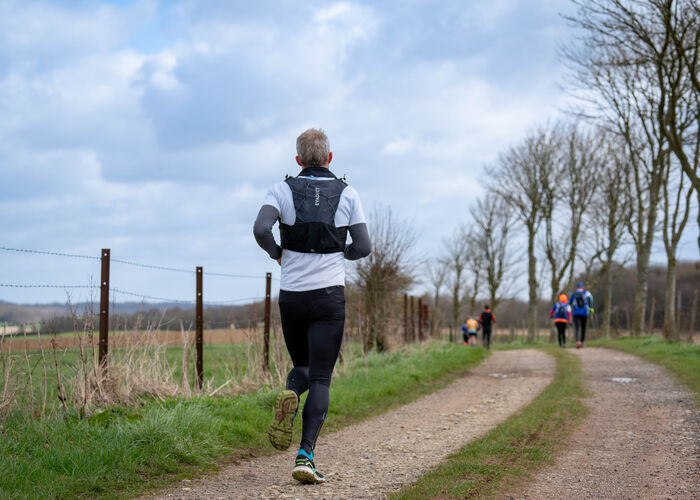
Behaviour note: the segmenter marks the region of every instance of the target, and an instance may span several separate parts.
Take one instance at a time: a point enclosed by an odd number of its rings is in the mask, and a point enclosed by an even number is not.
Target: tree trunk
[[[533,226],[528,227],[528,272],[529,298],[528,307],[528,329],[527,336],[528,342],[535,342],[536,338],[537,316],[537,302],[538,298],[537,293],[536,266],[537,263],[535,253],[535,231]]]
[[[646,302],[648,294],[648,272],[650,253],[650,244],[638,250],[637,265],[637,281],[635,289],[634,302],[634,308],[632,322],[632,336],[639,336],[643,334],[644,330],[646,307]]]
[[[608,258],[607,267],[607,271],[605,289],[605,308],[603,314],[603,331],[606,338],[610,338],[610,333],[612,310],[613,283],[612,260]]]
[[[439,297],[439,293],[434,294],[434,306],[432,316],[430,323],[430,336],[434,338],[438,329],[438,313]]]
[[[671,256],[668,260],[665,292],[664,309],[663,336],[668,340],[675,339],[677,334],[676,309],[676,259]]]
[[[457,335],[459,335],[458,331],[459,321],[459,286],[455,286],[453,289],[453,319],[452,324],[450,330],[450,342],[454,342],[453,335],[453,331],[457,331]],[[457,283],[459,279],[459,275],[457,276]]]

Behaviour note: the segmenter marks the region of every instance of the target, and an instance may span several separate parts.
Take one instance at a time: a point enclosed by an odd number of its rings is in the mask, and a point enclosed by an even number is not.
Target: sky
[[[308,127],[321,128],[328,134],[334,156],[331,169],[359,191],[367,214],[376,206],[389,207],[418,233],[415,256],[434,255],[458,223],[468,221],[468,208],[490,182],[488,168],[502,151],[533,128],[560,117],[569,97],[559,88],[565,71],[556,49],[573,35],[560,14],[573,10],[568,0],[431,0],[347,1],[64,1],[0,0],[0,247],[82,255],[90,259],[0,250],[0,283],[58,285],[54,288],[0,287],[0,300],[25,304],[66,300],[65,285],[83,286],[100,283],[99,250],[109,247],[112,259],[191,271],[203,265],[205,302],[241,302],[264,295],[264,273],[279,277],[279,267],[254,243],[252,225],[268,187],[299,170],[294,160],[296,136]],[[118,293],[113,300],[138,300],[137,295],[193,301],[195,281],[192,272],[172,272],[113,262],[110,286],[132,294]],[[75,288],[70,299],[76,301],[95,296],[95,290]],[[697,247],[683,243],[680,256],[697,259]],[[693,226],[683,241],[694,242]],[[216,276],[212,273],[253,277]]]

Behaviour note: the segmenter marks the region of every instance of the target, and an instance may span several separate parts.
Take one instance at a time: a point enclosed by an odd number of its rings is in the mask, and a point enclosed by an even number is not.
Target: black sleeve
[[[352,239],[352,243],[346,246],[344,254],[345,258],[349,260],[356,260],[368,256],[371,251],[371,243],[366,224],[365,223],[355,224],[356,225],[349,226],[350,235]]]
[[[280,258],[282,254],[282,249],[276,242],[272,233],[272,228],[279,217],[279,211],[274,207],[270,205],[262,205],[255,222],[253,231],[257,244],[269,254],[271,258],[276,259]]]

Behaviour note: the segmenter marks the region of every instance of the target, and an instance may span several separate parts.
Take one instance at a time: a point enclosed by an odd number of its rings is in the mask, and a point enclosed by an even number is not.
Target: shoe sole
[[[325,482],[325,479],[318,476],[310,467],[306,466],[298,466],[294,468],[292,475],[293,478],[298,481],[305,484],[319,484]]]
[[[293,420],[298,408],[298,400],[296,394],[290,390],[284,390],[278,394],[275,403],[275,414],[273,420],[268,429],[268,437],[273,447],[279,450],[286,450],[291,445],[293,430]]]

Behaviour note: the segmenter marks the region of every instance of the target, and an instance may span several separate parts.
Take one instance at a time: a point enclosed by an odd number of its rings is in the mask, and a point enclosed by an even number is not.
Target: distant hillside
[[[67,304],[63,303],[37,304],[17,304],[0,301],[0,323],[5,322],[13,324],[36,323],[43,322],[56,317],[70,316],[70,310]],[[122,302],[110,304],[110,314],[117,314],[130,315],[138,312],[171,310],[184,308],[182,304],[174,303]],[[97,311],[98,305],[84,302],[71,305],[78,316],[84,315],[86,311]],[[194,307],[188,305],[186,309]]]

